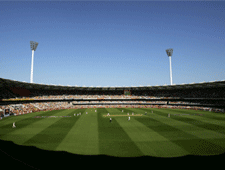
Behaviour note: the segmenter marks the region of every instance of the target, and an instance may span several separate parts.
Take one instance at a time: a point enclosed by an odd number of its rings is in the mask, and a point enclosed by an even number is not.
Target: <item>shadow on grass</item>
[[[225,156],[224,155],[203,157],[199,156],[189,156],[174,158],[158,158],[146,156],[140,157],[128,158],[124,157],[120,158],[121,157],[114,157],[103,155],[77,155],[62,151],[48,151],[40,149],[33,147],[22,146],[12,143],[14,142],[9,142],[0,140],[0,144],[1,148],[0,149],[1,165],[8,169],[18,168],[17,169],[23,168],[28,169],[59,169],[61,168],[68,169],[72,167],[77,168],[81,165],[82,168],[89,167],[102,167],[106,168],[106,166],[114,167],[115,168],[119,166],[123,165],[127,167],[132,167],[135,165],[140,165],[144,166],[145,165],[152,166],[157,165],[157,167],[165,166],[166,167],[170,166],[174,166],[177,162],[187,164],[184,166],[188,166],[187,163],[193,165],[196,163],[201,164],[202,162],[205,166],[208,162],[212,162],[217,165],[221,164],[220,158]]]

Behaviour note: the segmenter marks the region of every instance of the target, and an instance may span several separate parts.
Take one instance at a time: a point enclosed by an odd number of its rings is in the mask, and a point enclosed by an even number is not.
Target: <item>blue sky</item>
[[[32,53],[30,46],[30,41],[35,41],[39,43],[37,49],[34,53],[34,70],[33,79],[34,83],[86,86],[120,86],[159,85],[170,84],[169,65],[169,59],[165,50],[169,48],[173,48],[172,64],[173,82],[175,84],[221,80],[225,80],[225,43],[224,39],[225,13],[225,2],[219,1],[206,2],[202,1],[196,2],[155,2],[121,1],[78,2],[74,1],[66,2],[43,2],[14,2],[0,2],[0,77],[20,81],[30,82],[31,59]]]

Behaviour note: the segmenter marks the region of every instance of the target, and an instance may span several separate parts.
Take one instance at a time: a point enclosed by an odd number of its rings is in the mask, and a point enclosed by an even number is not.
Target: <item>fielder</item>
[[[12,127],[15,128],[16,126],[15,127],[15,122],[14,122]]]
[[[110,120],[110,124],[112,120],[112,119],[111,117]]]
[[[128,121],[130,121],[130,117],[128,117]]]

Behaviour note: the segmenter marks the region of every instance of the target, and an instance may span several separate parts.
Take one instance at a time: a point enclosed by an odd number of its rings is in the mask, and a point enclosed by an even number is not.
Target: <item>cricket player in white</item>
[[[17,127],[15,125],[15,121],[13,124],[13,128]]]
[[[128,117],[128,122],[130,119],[130,117]]]

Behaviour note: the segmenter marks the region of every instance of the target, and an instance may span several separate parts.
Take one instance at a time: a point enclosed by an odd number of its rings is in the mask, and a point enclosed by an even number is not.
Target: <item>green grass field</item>
[[[92,109],[64,110],[51,111],[32,113],[24,115],[7,117],[0,120],[0,139],[6,141],[12,141],[16,144],[27,146],[34,146],[41,149],[53,151],[66,151],[73,154],[92,155],[107,155],[117,157],[139,157],[143,156],[164,157],[178,157],[188,155],[218,155],[224,153],[225,149],[225,115],[217,113],[213,113],[204,111],[161,109],[147,109],[133,108],[105,109],[97,109],[97,113]],[[14,121],[17,128],[11,128]],[[73,116],[76,114],[81,112],[81,116]],[[130,116],[130,121],[128,121],[128,111]],[[111,116],[104,116],[109,112]],[[112,122],[108,121],[110,117],[112,118]],[[70,117],[59,117],[61,116],[72,116]],[[35,116],[40,116],[40,118],[35,118]],[[49,116],[57,116],[55,117],[47,117]],[[134,116],[131,115],[134,111]],[[170,112],[170,117],[167,116]]]

